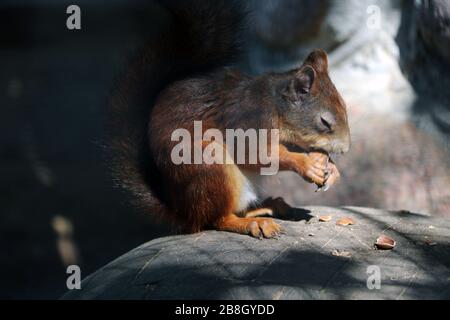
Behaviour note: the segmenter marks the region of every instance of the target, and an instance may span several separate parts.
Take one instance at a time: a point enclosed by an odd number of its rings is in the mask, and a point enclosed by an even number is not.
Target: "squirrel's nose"
[[[321,113],[318,119],[318,124],[321,129],[325,131],[333,131],[335,128],[336,122],[335,118],[330,112],[326,111],[326,112]]]

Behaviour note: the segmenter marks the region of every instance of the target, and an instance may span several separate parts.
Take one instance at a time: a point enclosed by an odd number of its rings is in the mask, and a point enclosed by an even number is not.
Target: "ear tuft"
[[[308,55],[308,56],[304,62],[303,65],[310,65],[318,72],[327,72],[328,68],[328,60],[327,55],[324,50],[318,49],[316,49]]]

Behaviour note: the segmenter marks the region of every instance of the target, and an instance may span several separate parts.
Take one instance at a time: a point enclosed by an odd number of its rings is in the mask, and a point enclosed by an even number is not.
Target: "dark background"
[[[51,1],[9,1],[0,3],[0,178],[0,239],[3,249],[0,257],[1,277],[0,298],[58,298],[66,289],[65,263],[80,264],[83,277],[139,244],[170,233],[167,227],[155,224],[150,218],[131,209],[122,193],[113,187],[103,149],[104,117],[109,96],[132,53],[158,30],[159,8],[151,1]],[[358,136],[354,142],[353,155],[342,160],[343,182],[336,191],[319,198],[294,176],[284,177],[276,185],[276,190],[288,197],[290,203],[338,205],[354,205],[409,209],[417,207],[429,214],[449,216],[450,198],[448,191],[448,147],[449,119],[448,87],[449,53],[444,32],[431,23],[416,23],[434,19],[429,6],[414,6],[412,1],[379,1],[383,10],[397,12],[402,26],[392,34],[393,42],[399,49],[398,64],[416,96],[410,107],[406,122],[390,124],[385,115],[368,114],[364,102],[379,98],[384,92],[356,99],[349,106],[349,117],[357,120],[352,127]],[[363,28],[364,24],[341,34],[322,28],[330,12],[340,6],[332,1],[286,1],[248,1],[249,7],[255,9],[254,28],[248,39],[249,53],[241,63],[248,72],[259,73],[268,69],[283,70],[299,62],[312,47],[319,46],[336,53]],[[66,7],[72,4],[80,5],[82,13],[82,29],[74,31],[66,29]],[[354,92],[362,88],[343,89],[344,98]],[[353,10],[364,16],[367,3]],[[438,11],[438,16],[448,22],[448,11]],[[352,1],[348,1],[342,16],[351,9]],[[337,82],[338,88],[351,80],[350,76],[343,82]],[[442,1],[433,2],[443,6],[448,9]]]
[[[148,30],[152,30],[151,20],[144,12],[152,12],[150,6],[137,6],[130,1],[79,1],[82,11],[82,30],[70,31],[66,28],[66,8],[73,2],[63,1],[11,1],[0,6],[0,20],[2,36],[0,43],[1,70],[0,75],[0,143],[1,171],[0,201],[1,205],[0,234],[3,249],[0,258],[1,274],[0,297],[13,298],[56,298],[65,291],[65,269],[58,252],[57,242],[58,236],[51,222],[57,216],[63,217],[73,227],[73,241],[79,249],[79,262],[83,277],[114,258],[141,243],[164,233],[164,228],[157,228],[145,217],[129,209],[121,192],[113,187],[103,153],[102,142],[105,112],[109,94],[127,60]]]

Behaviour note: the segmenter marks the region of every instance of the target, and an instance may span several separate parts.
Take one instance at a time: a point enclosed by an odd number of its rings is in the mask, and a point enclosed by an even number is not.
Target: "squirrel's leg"
[[[279,162],[281,170],[286,170],[293,171],[297,173],[303,177],[306,181],[314,183],[319,186],[323,186],[329,176],[327,162],[329,157],[324,154],[316,153],[311,154],[291,152],[284,146],[280,145],[279,152]]]
[[[170,192],[170,202],[176,204],[174,211],[177,218],[185,223],[187,230],[191,232],[197,232],[209,226],[219,230],[234,232],[253,236],[270,238],[276,236],[280,230],[280,226],[270,218],[240,217],[237,214],[246,210],[251,203],[257,199],[251,187],[251,183],[236,165],[231,160],[225,149],[225,154],[228,158],[226,164],[200,164],[189,166],[180,166],[172,165],[167,169],[170,173],[171,180],[166,179],[167,188]],[[180,186],[184,186],[183,192],[179,192]]]
[[[223,166],[225,176],[224,183],[225,183],[224,190],[233,190],[227,194],[231,201],[230,212],[218,218],[213,226],[218,230],[228,231],[252,235],[250,236],[261,238],[261,237],[270,238],[277,236],[280,231],[280,226],[271,218],[266,218],[256,217],[257,215],[268,214],[272,214],[272,210],[265,208],[261,208],[249,211],[245,217],[239,217],[237,213],[245,211],[252,202],[258,198],[254,194],[249,180],[235,164],[230,164]]]
[[[273,198],[272,197],[265,199],[262,203],[262,207],[268,208],[274,213],[275,217],[277,217],[284,218],[288,216],[290,211],[293,209],[290,205],[286,203],[284,199],[281,197]]]
[[[234,214],[229,214],[222,217],[216,224],[217,229],[219,230],[235,232],[245,234],[249,234],[254,237],[261,238],[263,237],[268,238],[276,237],[280,232],[280,226],[271,218],[258,218],[254,217],[248,218],[241,218]]]
[[[255,217],[265,216],[270,215],[268,216],[273,216],[273,210],[269,208],[256,208],[258,209],[251,210],[246,212],[245,215],[246,218]]]
[[[273,198],[269,197],[262,202],[260,207],[247,211],[244,216],[248,218],[251,217],[266,216],[268,215],[272,217],[285,218],[289,215],[290,211],[294,209],[288,204],[285,201],[282,197]]]

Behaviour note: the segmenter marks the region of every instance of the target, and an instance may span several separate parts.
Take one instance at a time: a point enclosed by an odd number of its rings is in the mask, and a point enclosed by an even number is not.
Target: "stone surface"
[[[402,20],[396,40],[400,50],[400,66],[416,92],[421,96],[414,106],[414,111],[423,118],[430,118],[423,121],[422,126],[434,126],[446,136],[448,146],[450,127],[450,94],[448,89],[450,85],[450,2],[443,0],[424,0],[412,2],[405,1],[402,10]]]
[[[288,219],[280,221],[285,233],[278,239],[259,240],[248,236],[224,232],[209,231],[196,234],[167,237],[153,240],[125,254],[86,278],[82,283],[82,289],[68,292],[63,299],[282,299],[433,299],[450,298],[450,220],[440,219],[409,212],[393,212],[355,207],[336,208],[324,207],[308,207],[303,209],[292,209]],[[378,266],[380,271],[381,289],[368,290],[368,266]],[[373,245],[380,233],[395,239],[397,243],[393,250],[376,250]],[[341,217],[352,217],[355,221],[354,225],[342,227],[335,224]],[[333,215],[331,222],[319,222],[317,217],[325,214]]]
[[[252,0],[247,2],[251,13],[250,40],[251,45],[247,48],[248,54],[247,68],[253,73],[260,73],[277,70],[286,70],[297,66],[310,51],[316,48],[321,48],[330,53],[343,46],[349,48],[350,54],[355,51],[356,47],[345,45],[349,42],[357,42],[361,39],[371,41],[368,36],[379,31],[387,31],[393,36],[396,32],[400,21],[399,0],[348,0],[344,1],[334,0],[281,0],[277,1],[267,0]],[[376,27],[368,26],[374,18],[380,20]]]

